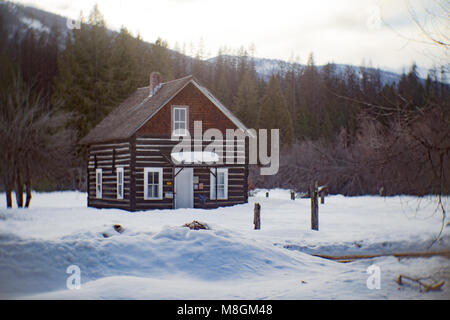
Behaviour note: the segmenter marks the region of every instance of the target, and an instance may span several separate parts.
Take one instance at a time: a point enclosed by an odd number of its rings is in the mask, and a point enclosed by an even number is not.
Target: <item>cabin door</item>
[[[175,168],[175,174],[177,174],[175,178],[175,208],[193,208],[194,203],[193,194],[193,168]]]

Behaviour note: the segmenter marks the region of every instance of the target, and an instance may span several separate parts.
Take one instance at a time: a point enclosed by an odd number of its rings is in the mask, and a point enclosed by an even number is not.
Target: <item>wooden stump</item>
[[[311,207],[311,229],[314,230],[318,231],[319,230],[318,209],[318,183],[316,182],[313,186],[312,183],[310,187]]]
[[[259,230],[260,228],[260,211],[261,207],[259,203],[255,203],[254,212],[254,228],[255,230]]]

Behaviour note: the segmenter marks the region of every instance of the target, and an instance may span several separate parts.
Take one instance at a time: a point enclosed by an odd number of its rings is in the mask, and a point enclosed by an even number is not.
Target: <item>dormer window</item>
[[[187,107],[180,107],[176,106],[178,107],[173,107],[173,115],[172,117],[173,121],[172,128],[172,132],[174,136],[186,136],[188,132],[188,111]]]

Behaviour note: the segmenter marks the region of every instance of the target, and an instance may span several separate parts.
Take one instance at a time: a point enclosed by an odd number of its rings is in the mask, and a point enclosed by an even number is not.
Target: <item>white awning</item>
[[[201,163],[211,163],[219,161],[219,155],[213,152],[203,152],[196,151],[192,152],[181,152],[171,153],[171,157],[173,162],[178,163],[192,163],[196,164]]]

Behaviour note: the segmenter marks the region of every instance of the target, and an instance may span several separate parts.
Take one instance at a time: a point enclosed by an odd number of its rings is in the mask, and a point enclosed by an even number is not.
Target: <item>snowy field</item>
[[[319,210],[320,231],[310,231],[310,199],[291,200],[287,190],[271,190],[269,199],[265,197],[265,190],[260,190],[247,204],[213,210],[188,209],[164,210],[131,213],[114,209],[94,209],[86,207],[86,194],[75,192],[35,193],[29,210],[5,210],[5,195],[0,193],[0,298],[7,299],[308,299],[450,299],[450,259],[440,256],[398,259],[387,254],[394,253],[450,250],[450,227],[445,228],[441,239],[428,249],[440,230],[442,217],[431,200],[412,197],[357,197],[329,196]],[[415,284],[398,285],[395,281],[399,274],[417,277],[430,277],[447,281],[439,292],[420,292]],[[383,254],[387,256],[342,263],[317,257],[312,254],[330,255]],[[65,286],[69,275],[66,271],[70,265],[79,266],[81,273],[81,288],[70,290]],[[381,285],[379,289],[369,289],[367,268],[372,265],[379,266]],[[261,230],[253,230],[253,209],[255,201],[261,203]],[[208,224],[213,229],[196,231],[180,226],[195,219]],[[124,230],[121,234],[113,229],[114,224],[121,224]]]

